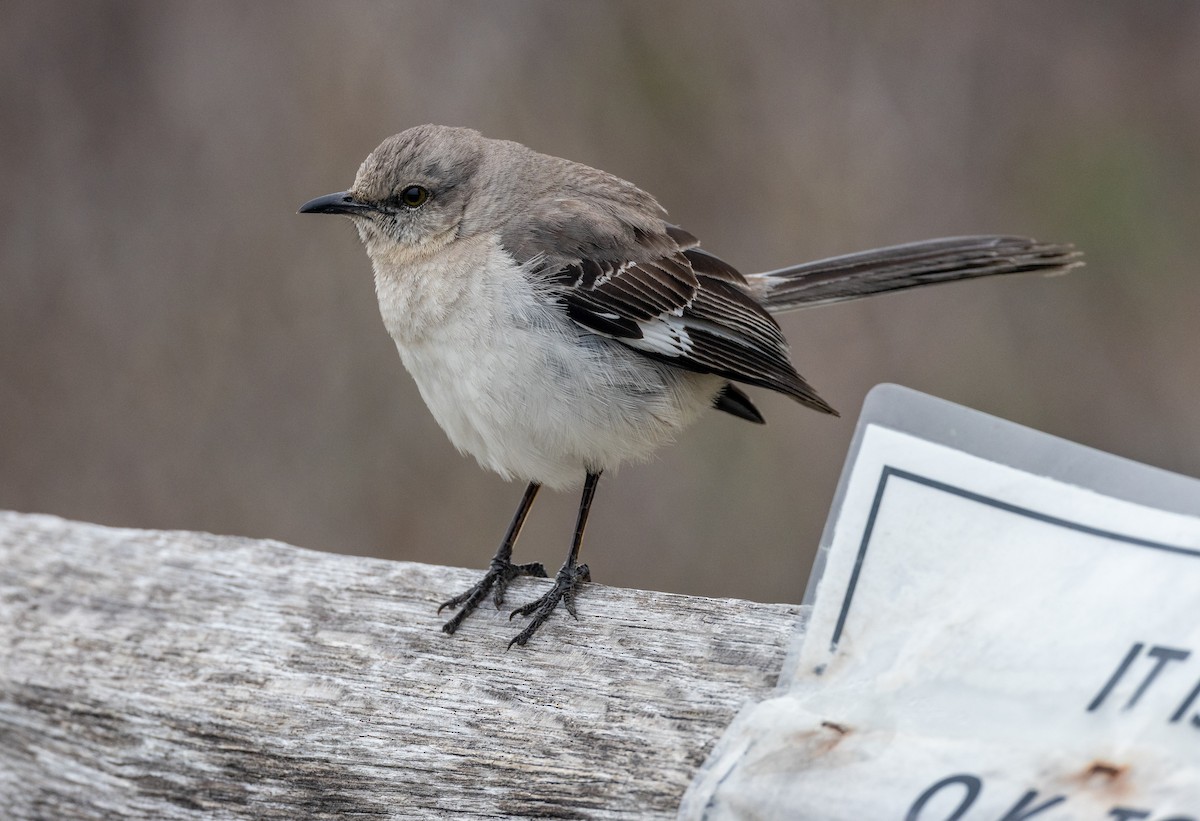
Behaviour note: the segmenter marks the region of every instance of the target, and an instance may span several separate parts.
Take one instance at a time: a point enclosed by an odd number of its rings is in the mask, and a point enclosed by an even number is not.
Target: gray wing
[[[778,391],[822,412],[836,413],[799,375],[789,361],[787,344],[777,323],[750,293],[745,278],[727,263],[699,249],[693,236],[660,220],[621,219],[621,215],[602,210],[597,220],[586,220],[584,226],[563,216],[571,213],[560,200],[557,224],[550,228],[541,220],[538,229],[547,231],[540,241],[530,241],[539,231],[523,231],[521,258],[540,260],[532,272],[563,305],[569,318],[585,329],[613,339],[645,355],[690,371],[714,374],[730,380]],[[736,390],[725,401],[725,405],[745,396]]]

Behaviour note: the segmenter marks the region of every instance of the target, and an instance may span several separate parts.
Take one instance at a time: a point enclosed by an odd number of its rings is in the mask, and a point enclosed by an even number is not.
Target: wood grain
[[[114,529],[42,516],[0,512],[0,815],[8,819],[191,818],[670,818],[698,766],[741,704],[773,687],[790,638],[805,616],[799,606],[709,599],[591,585],[580,595],[578,623],[557,614],[525,649],[505,647],[520,625],[487,604],[453,637],[442,635],[436,603],[474,582],[480,571],[332,555],[272,542],[195,533]],[[520,603],[544,590],[546,580],[520,579],[511,588],[509,602]]]

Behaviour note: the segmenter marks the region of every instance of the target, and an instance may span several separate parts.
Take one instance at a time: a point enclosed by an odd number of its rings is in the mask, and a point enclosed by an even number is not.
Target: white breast
[[[622,462],[646,458],[709,407],[723,380],[682,371],[650,359],[614,341],[584,331],[567,318],[562,309],[537,294],[528,277],[494,239],[458,240],[427,259],[396,267],[374,257],[377,292],[384,321],[431,412],[455,446],[503,476],[562,488],[579,484],[588,470],[613,470]]]

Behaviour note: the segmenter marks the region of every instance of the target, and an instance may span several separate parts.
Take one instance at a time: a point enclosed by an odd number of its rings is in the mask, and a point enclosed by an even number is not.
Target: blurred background
[[[864,395],[877,382],[895,382],[1168,470],[1200,476],[1200,4],[1180,2],[807,3],[313,2],[2,2],[0,37],[0,238],[0,506],[122,526],[193,529],[280,539],[309,548],[483,568],[522,494],[453,450],[424,407],[378,317],[368,260],[348,222],[295,215],[303,200],[348,187],[361,160],[386,136],[425,121],[466,126],[605,169],[647,188],[704,246],[748,272],[897,242],[964,233],[1017,233],[1078,244],[1089,266],[1059,279],[1032,276],[959,284],[784,316],[797,367],[844,416],[832,420],[762,390],[751,393],[769,421],[764,429],[715,412],[647,465],[630,465],[601,484],[583,553],[598,582],[700,594],[798,602]],[[577,498],[543,493],[515,555],[557,568],[567,550]]]

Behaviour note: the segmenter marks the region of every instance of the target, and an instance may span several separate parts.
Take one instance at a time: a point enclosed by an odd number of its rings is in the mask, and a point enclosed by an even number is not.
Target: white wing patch
[[[625,272],[637,264],[631,261],[627,261],[616,268],[607,270],[600,274],[591,287],[598,288],[606,284],[615,277]]]
[[[662,316],[649,321],[638,323],[643,335],[641,339],[622,339],[623,342],[631,347],[660,355],[675,357],[685,356],[691,353],[693,344],[683,319],[672,316]]]

